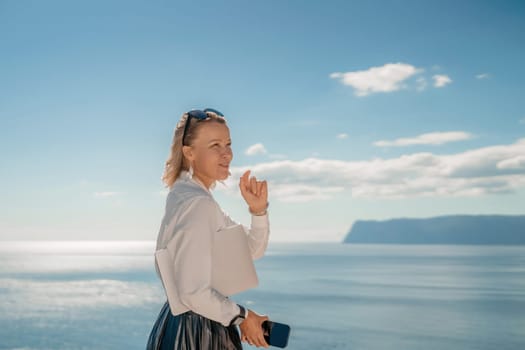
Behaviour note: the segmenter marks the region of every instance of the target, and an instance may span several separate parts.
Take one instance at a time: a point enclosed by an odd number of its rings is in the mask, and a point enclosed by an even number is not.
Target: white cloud
[[[258,143],[251,146],[246,149],[245,154],[251,156],[261,154],[266,154],[267,152],[267,151],[262,143]]]
[[[348,138],[348,134],[344,133],[341,133],[336,136],[338,139],[344,139]]]
[[[387,141],[385,140],[374,142],[374,146],[383,147],[395,146],[397,147],[401,146],[420,145],[439,145],[447,143],[470,139],[473,136],[469,133],[460,131],[453,131],[449,132],[438,132],[428,133],[422,134],[412,138],[400,138],[393,141]]]
[[[485,79],[489,78],[490,75],[487,73],[484,73],[476,75],[476,78],[482,80],[480,79]]]
[[[94,195],[96,197],[112,197],[120,195],[122,193],[116,192],[107,191],[105,192],[95,192]]]
[[[354,87],[356,96],[365,96],[374,93],[384,92],[382,93],[397,91],[404,87],[403,82],[418,73],[423,71],[409,64],[401,63],[389,63],[379,67],[372,67],[367,70],[342,73],[338,72],[330,74],[330,78],[339,80],[345,85]]]
[[[500,161],[496,166],[500,169],[524,169],[525,171],[525,155],[518,155],[518,156]]]
[[[277,184],[271,189],[272,195],[284,202],[304,202],[314,200],[325,200],[331,198],[335,194],[344,191],[344,187],[331,186],[321,187],[313,185],[301,184],[296,184],[292,185],[288,184]]]
[[[452,81],[452,80],[449,76],[445,75],[435,75],[432,77],[434,80],[434,87],[440,88],[445,86],[451,83]]]
[[[351,190],[353,197],[372,198],[399,198],[429,196],[478,196],[490,194],[512,192],[525,186],[525,169],[523,157],[525,153],[525,138],[513,144],[491,146],[449,155],[437,155],[430,153],[418,153],[403,155],[397,158],[385,159],[378,158],[365,161],[345,161],[310,158],[299,161],[284,160],[262,163],[251,166],[232,168],[232,185],[227,188],[236,189],[235,182],[245,170],[250,169],[259,178],[269,180],[270,195],[280,201],[306,201],[328,199],[339,193]]]

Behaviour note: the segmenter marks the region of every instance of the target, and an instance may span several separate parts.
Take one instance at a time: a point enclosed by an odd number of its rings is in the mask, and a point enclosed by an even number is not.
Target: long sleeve
[[[269,221],[268,214],[260,216],[251,215],[251,225],[249,229],[243,226],[248,236],[248,242],[251,254],[254,260],[261,258],[264,254],[268,244],[269,236]],[[228,226],[238,224],[233,220],[228,215],[224,214],[224,219],[227,225]]]
[[[227,326],[240,311],[238,305],[232,301],[211,288],[212,252],[213,236],[219,227],[218,206],[211,197],[199,196],[192,200],[184,212],[178,219],[178,227],[175,239],[177,239],[177,249],[174,260],[174,270],[180,301],[191,310],[208,318]]]

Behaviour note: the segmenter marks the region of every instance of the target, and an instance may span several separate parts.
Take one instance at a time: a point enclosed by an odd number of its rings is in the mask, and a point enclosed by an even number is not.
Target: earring
[[[194,171],[192,166],[191,163],[188,170],[189,176],[191,178],[193,177]]]

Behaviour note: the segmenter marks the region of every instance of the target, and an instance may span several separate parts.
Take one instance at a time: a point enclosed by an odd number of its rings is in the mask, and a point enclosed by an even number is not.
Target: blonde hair
[[[182,152],[183,144],[182,138],[186,122],[188,117],[188,113],[184,113],[182,116],[175,129],[169,156],[166,160],[162,180],[166,186],[170,189],[183,170],[189,171],[189,165]],[[226,121],[224,117],[219,116],[212,112],[207,112],[208,118],[203,120],[196,120],[195,118],[191,118],[185,136],[185,144],[191,146],[196,137],[201,126],[209,122],[217,122],[222,124],[226,124]]]

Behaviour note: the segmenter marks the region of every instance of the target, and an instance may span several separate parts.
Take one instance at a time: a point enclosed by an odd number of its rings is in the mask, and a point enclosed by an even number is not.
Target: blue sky
[[[0,239],[155,240],[163,212],[165,192],[160,179],[175,124],[183,112],[193,108],[213,107],[227,115],[233,141],[232,180],[216,187],[215,197],[234,218],[247,224],[250,216],[235,186],[241,171],[251,167],[256,175],[269,180],[272,241],[336,241],[342,239],[355,220],[463,214],[525,214],[525,44],[525,2],[517,1],[150,1],[0,1]]]

